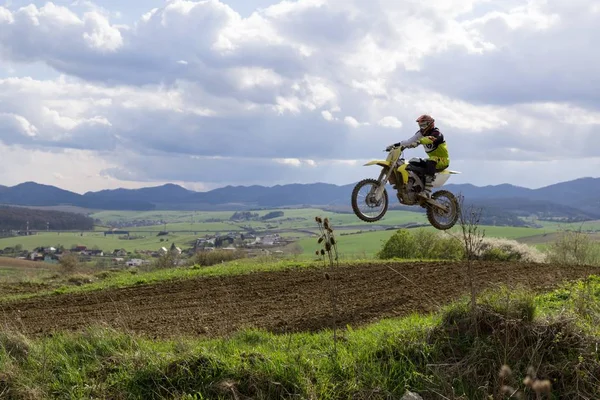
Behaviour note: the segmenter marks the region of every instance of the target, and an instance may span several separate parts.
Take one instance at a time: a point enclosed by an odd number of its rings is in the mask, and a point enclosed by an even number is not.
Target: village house
[[[126,262],[127,267],[128,266],[133,267],[137,267],[141,266],[145,264],[149,264],[150,262],[146,260],[140,259],[131,259]]]
[[[161,247],[159,250],[159,254],[163,255],[168,253],[170,251],[165,247]],[[182,254],[182,252],[181,248],[177,247],[175,247],[170,250],[174,251],[177,254]]]
[[[81,252],[82,255],[93,256],[100,256],[100,257],[104,256],[104,252],[101,250],[85,250]]]

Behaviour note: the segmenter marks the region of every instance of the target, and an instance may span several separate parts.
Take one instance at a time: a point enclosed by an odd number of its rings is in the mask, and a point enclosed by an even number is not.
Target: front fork
[[[374,194],[375,200],[378,204],[381,201],[385,187],[390,177],[393,172],[395,167],[395,162],[390,168],[382,170],[378,178],[378,186]],[[372,188],[371,193],[374,192]]]

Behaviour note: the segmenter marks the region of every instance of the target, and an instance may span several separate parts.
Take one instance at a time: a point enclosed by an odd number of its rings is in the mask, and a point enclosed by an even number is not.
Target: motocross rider
[[[446,143],[443,135],[434,124],[434,119],[429,115],[425,114],[415,119],[419,126],[419,130],[411,138],[394,144],[387,147],[385,151],[391,151],[394,147],[413,148],[422,143],[429,158],[424,162],[425,174],[425,189],[417,195],[428,199],[431,195],[432,185],[434,178],[436,172],[442,171],[449,167],[449,155]]]

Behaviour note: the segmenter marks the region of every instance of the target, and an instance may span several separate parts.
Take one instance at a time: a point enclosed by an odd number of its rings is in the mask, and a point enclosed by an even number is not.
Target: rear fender
[[[438,188],[444,185],[452,174],[459,174],[461,173],[457,171],[447,170],[447,169],[436,173],[435,179],[432,183],[433,188]]]

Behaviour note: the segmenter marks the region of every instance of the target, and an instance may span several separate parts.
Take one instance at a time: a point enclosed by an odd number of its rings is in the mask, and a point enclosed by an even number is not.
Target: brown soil
[[[152,338],[164,338],[182,335],[211,337],[230,334],[243,327],[257,327],[275,332],[313,331],[332,327],[330,287],[334,281],[337,287],[338,326],[367,324],[382,318],[403,316],[415,311],[431,311],[467,293],[465,265],[459,263],[440,262],[436,263],[396,263],[338,267],[327,280],[325,273],[330,270],[302,269],[259,273],[237,276],[203,278],[86,293],[55,295],[2,305],[0,324],[17,327],[29,335],[43,335],[59,330],[79,330],[92,324],[101,323],[142,334]],[[567,267],[518,263],[480,263],[475,266],[477,284],[481,287],[502,283],[513,285],[518,284],[538,291],[548,289],[563,281],[581,278],[591,273],[600,273],[600,268],[571,266]]]

